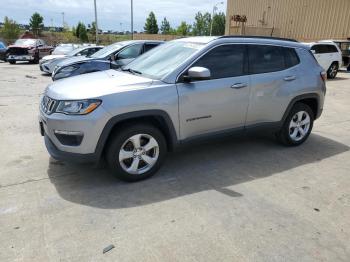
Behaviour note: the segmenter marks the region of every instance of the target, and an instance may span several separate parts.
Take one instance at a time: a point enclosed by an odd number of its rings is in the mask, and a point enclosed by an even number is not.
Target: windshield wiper
[[[134,70],[130,68],[122,68],[121,70],[124,72],[129,72],[135,75],[136,74],[142,75],[142,72],[135,70]]]

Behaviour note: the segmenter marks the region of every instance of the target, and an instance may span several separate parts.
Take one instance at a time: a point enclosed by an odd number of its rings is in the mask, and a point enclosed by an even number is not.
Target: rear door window
[[[272,72],[280,71],[285,69],[285,62],[284,53],[282,47],[265,45],[249,45],[249,70],[251,74],[258,74]]]
[[[278,46],[262,45],[249,45],[249,74],[257,74],[273,72],[281,71],[290,68],[299,64],[300,62],[299,58],[294,48],[282,47]]]
[[[333,45],[327,45],[328,53],[337,53],[338,51],[338,49]]]

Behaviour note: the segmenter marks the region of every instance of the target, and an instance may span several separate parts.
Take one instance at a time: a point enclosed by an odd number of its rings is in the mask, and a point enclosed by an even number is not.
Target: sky
[[[64,12],[65,21],[70,27],[75,26],[80,21],[90,25],[94,18],[94,9],[93,0],[1,0],[0,17],[1,21],[6,16],[21,24],[28,24],[31,15],[35,12],[39,12],[44,18],[44,24],[51,27],[51,21],[54,26],[62,26],[62,12]],[[159,26],[165,16],[170,22],[171,26],[175,27],[179,25],[181,21],[185,21],[191,24],[193,23],[195,14],[199,11],[212,13],[213,5],[223,0],[134,0],[134,29],[138,31],[142,31],[147,16],[152,10],[156,15]],[[123,31],[130,30],[130,0],[97,0],[97,4],[99,28],[103,30]],[[224,0],[224,4],[218,4],[218,11],[226,12],[226,0]]]

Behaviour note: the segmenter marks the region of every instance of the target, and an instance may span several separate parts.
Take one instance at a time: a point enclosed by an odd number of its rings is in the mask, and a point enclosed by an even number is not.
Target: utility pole
[[[65,13],[64,12],[60,13],[62,14],[62,24],[63,30],[65,27],[65,17],[64,19]]]
[[[96,44],[98,44],[98,30],[99,32],[98,26],[97,13],[96,0],[94,0],[94,4],[95,18],[95,26],[96,40]]]
[[[220,2],[216,3],[213,7],[212,15],[211,19],[210,32],[210,36],[212,36],[212,33],[213,23],[215,11],[219,8],[217,6],[221,4],[224,4],[224,2]]]
[[[133,26],[134,28],[133,23],[133,0],[131,0],[131,37],[133,41],[134,37],[134,29]]]

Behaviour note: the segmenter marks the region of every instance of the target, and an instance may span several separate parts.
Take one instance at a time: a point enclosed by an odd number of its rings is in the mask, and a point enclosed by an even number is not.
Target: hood
[[[9,45],[8,48],[22,48],[26,49],[30,48],[34,48],[36,46],[30,45]]]
[[[78,62],[82,62],[91,60],[95,60],[96,59],[86,57],[84,56],[73,56],[75,57],[70,57],[64,60],[58,64],[59,67],[68,66],[72,64],[74,64]]]
[[[46,61],[54,59],[63,58],[67,56],[65,55],[49,55],[42,58],[43,61]]]
[[[56,81],[49,85],[45,93],[48,96],[54,99],[61,100],[73,100],[86,99],[99,98],[109,94],[125,92],[145,88],[152,84],[153,80],[148,78],[114,70],[109,70],[81,75]]]

